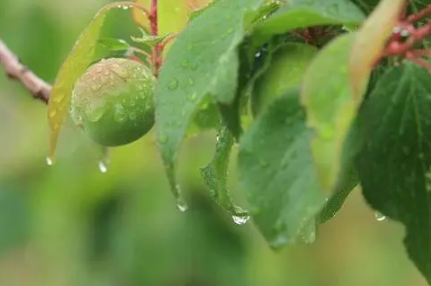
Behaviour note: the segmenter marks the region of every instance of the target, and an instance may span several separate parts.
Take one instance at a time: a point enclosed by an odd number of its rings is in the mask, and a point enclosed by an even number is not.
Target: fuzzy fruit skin
[[[153,126],[155,113],[154,90],[155,78],[147,67],[135,61],[119,58],[110,58],[99,62],[91,66],[76,83],[72,94],[70,114],[75,124],[82,127],[85,133],[95,142],[104,146],[118,146],[130,143],[145,135]]]
[[[288,90],[299,86],[308,66],[314,57],[318,53],[318,49],[312,46],[298,43],[287,43],[276,50],[272,56],[270,65],[267,71],[257,80],[255,84],[251,102],[252,115],[256,116],[269,106],[275,99],[282,95]]]

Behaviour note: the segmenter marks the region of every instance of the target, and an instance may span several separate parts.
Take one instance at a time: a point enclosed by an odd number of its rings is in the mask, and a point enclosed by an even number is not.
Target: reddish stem
[[[152,0],[151,2],[151,6],[149,18],[151,29],[151,35],[153,36],[157,36],[159,35],[158,26],[158,0]],[[151,61],[153,65],[153,73],[155,77],[158,77],[158,75],[162,60],[161,58],[162,56],[162,52],[163,48],[161,44],[159,42],[152,50]]]
[[[422,10],[418,12],[407,17],[407,22],[411,23],[415,23],[431,14],[431,4],[430,4]]]

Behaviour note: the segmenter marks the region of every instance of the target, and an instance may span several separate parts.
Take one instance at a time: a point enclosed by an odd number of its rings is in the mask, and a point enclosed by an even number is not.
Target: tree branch
[[[48,103],[50,93],[52,89],[50,85],[41,79],[37,76],[25,66],[21,64],[18,58],[15,54],[11,52],[4,42],[0,38],[0,65],[4,67],[7,76],[12,79],[19,81],[35,98],[41,100],[46,103]]]

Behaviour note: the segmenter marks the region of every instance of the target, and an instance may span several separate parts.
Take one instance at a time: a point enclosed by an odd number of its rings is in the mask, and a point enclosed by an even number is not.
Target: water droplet
[[[243,225],[247,223],[247,222],[250,218],[249,216],[245,215],[246,216],[233,215],[232,218],[235,223],[239,225]]]
[[[259,51],[255,53],[255,58],[257,58],[261,57],[261,52]]]
[[[187,68],[189,65],[189,61],[187,59],[183,59],[181,63],[181,65],[183,68]]]
[[[123,122],[126,118],[126,114],[124,108],[121,103],[119,103],[115,105],[114,116],[114,120],[118,122]]]
[[[196,101],[197,99],[197,95],[198,94],[194,93],[189,96],[188,97],[189,100],[192,101]]]
[[[188,44],[186,48],[186,49],[190,51],[191,49],[192,51],[193,45],[194,44]]]
[[[99,120],[103,115],[105,112],[105,102],[102,100],[95,100],[91,102],[86,111],[86,114],[89,120],[93,122],[95,122]]]
[[[191,78],[188,79],[188,84],[189,86],[193,86],[194,84],[194,80]]]
[[[234,31],[235,30],[231,28],[227,30],[227,34],[229,34],[229,35],[233,33]]]
[[[159,143],[164,144],[166,144],[168,141],[168,137],[166,135],[162,134],[163,135],[159,135],[158,139]]]
[[[386,220],[386,216],[385,216],[379,212],[375,212],[375,217],[377,221],[381,222],[385,220]]]
[[[46,163],[48,166],[52,166],[53,165],[53,161],[51,157],[48,156],[46,159]]]
[[[179,85],[179,83],[177,79],[175,79],[171,80],[168,84],[168,89],[173,90],[177,89]]]
[[[98,164],[99,169],[101,173],[106,173],[108,169],[106,163],[104,161],[100,161]]]
[[[399,34],[401,32],[402,28],[398,26],[395,26],[392,31],[393,34]]]
[[[338,15],[339,11],[339,9],[338,4],[332,4],[328,6],[326,10],[327,10],[328,13],[334,15]]]
[[[135,112],[130,112],[129,115],[129,119],[133,121],[133,119],[134,121],[137,117]]]
[[[63,101],[64,97],[64,95],[58,95],[53,97],[54,102],[59,103],[61,103]]]
[[[50,110],[49,113],[49,117],[52,118],[56,116],[57,112],[56,110]]]
[[[185,212],[188,208],[188,207],[187,203],[183,200],[182,199],[178,199],[177,202],[177,207],[181,212]]]
[[[122,9],[125,10],[129,9],[129,6],[124,5],[123,7],[122,5]]]

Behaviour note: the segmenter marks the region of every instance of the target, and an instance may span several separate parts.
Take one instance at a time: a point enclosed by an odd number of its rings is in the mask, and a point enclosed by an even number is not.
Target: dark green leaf
[[[324,223],[328,221],[335,216],[338,211],[340,210],[348,196],[359,183],[359,179],[356,171],[353,166],[346,172],[347,173],[340,176],[341,180],[339,181],[336,189],[333,194],[324,207],[320,213],[319,218],[319,223]]]
[[[234,138],[226,126],[222,126],[219,131],[217,137],[217,143],[215,153],[213,159],[210,164],[203,168],[201,168],[201,174],[208,187],[210,188],[211,196],[216,203],[217,203],[227,211],[236,217],[240,216],[247,217],[247,213],[240,208],[234,205],[227,186],[227,175],[231,150],[234,143]]]
[[[286,244],[290,244],[301,238],[301,230],[309,224],[324,205],[325,199],[319,188],[313,165],[310,147],[310,142],[313,132],[306,127],[304,109],[299,104],[299,90],[294,90],[275,100],[253,123],[241,139],[238,166],[241,184],[248,197],[252,215],[256,224],[264,236],[273,247],[280,247]]]
[[[361,137],[359,131],[358,122],[356,119],[352,125],[343,146],[342,157],[341,164],[342,168],[338,176],[336,186],[331,196],[320,213],[319,218],[319,223],[323,223],[333,218],[340,209],[349,195],[359,183],[359,178],[355,166],[355,158],[360,151],[363,145],[363,138]]]
[[[410,257],[429,282],[431,282],[431,182],[430,178],[431,160],[431,103],[431,75],[428,71],[412,64],[408,63],[402,66],[393,68],[379,81],[369,100],[365,102],[359,118],[359,124],[361,135],[365,141],[363,148],[357,158],[357,168],[366,200],[377,211],[390,218],[401,222],[405,225],[407,234],[405,244]]]
[[[263,0],[219,0],[209,7],[203,14],[192,21],[178,38],[168,54],[160,74],[156,92],[156,120],[158,128],[158,138],[162,156],[172,188],[178,194],[174,172],[174,161],[188,126],[194,114],[202,102],[211,94],[219,101],[229,103],[234,99],[237,86],[237,76],[239,63],[237,55],[237,47],[244,37],[244,16],[246,12],[257,9]]]
[[[301,0],[292,0],[277,11],[273,15],[256,27],[253,35],[256,45],[260,45],[273,36],[279,34],[283,34],[294,29],[319,25],[350,24],[359,24],[364,20],[364,16],[360,9],[356,5],[349,1],[331,0],[320,1],[318,0],[311,0],[307,1]]]

